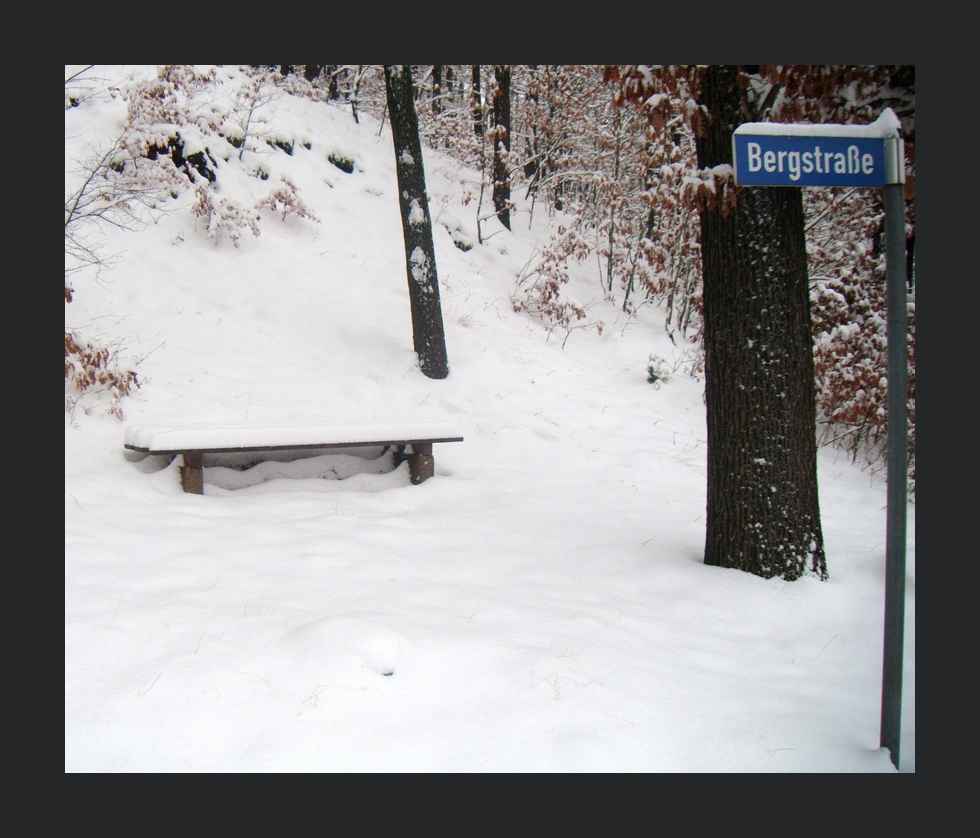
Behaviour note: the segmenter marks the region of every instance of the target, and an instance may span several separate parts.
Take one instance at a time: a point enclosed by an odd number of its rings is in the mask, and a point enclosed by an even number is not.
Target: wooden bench
[[[184,492],[203,495],[203,455],[207,454],[374,447],[393,447],[395,465],[408,460],[411,483],[416,486],[434,475],[433,445],[439,442],[462,442],[464,438],[449,427],[432,425],[407,426],[286,427],[202,426],[167,427],[134,426],[127,429],[124,445],[126,449],[150,455],[182,455],[181,484]]]

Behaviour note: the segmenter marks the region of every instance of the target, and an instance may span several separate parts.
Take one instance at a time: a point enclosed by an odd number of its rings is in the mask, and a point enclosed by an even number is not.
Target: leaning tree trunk
[[[799,578],[808,568],[821,578],[827,577],[817,486],[814,376],[801,190],[789,188],[745,188],[738,191],[735,210],[704,209],[701,221],[707,426],[707,501],[705,564],[741,569],[763,577]],[[732,163],[731,135],[741,120],[736,67],[712,66],[703,72],[701,100],[710,113],[706,134],[696,142],[700,169]]]
[[[492,195],[497,217],[506,228],[510,231],[510,179],[505,158],[501,151],[501,144],[508,153],[511,146],[510,67],[506,65],[495,65],[496,87],[494,93],[493,107],[494,123],[494,143],[493,166],[494,187]]]
[[[423,375],[439,379],[448,377],[448,364],[432,234],[431,220],[426,193],[422,153],[418,130],[410,65],[393,66],[384,65],[387,104],[393,135],[399,198],[404,240],[413,332],[413,342]]]

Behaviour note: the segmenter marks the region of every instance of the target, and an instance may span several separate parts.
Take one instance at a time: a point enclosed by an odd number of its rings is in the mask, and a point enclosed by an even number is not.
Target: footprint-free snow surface
[[[263,196],[280,173],[290,177],[322,222],[263,213],[261,237],[213,243],[195,222],[189,192],[139,230],[106,232],[100,244],[115,260],[99,277],[78,277],[66,324],[138,361],[145,385],[124,402],[123,422],[84,402],[65,419],[65,762],[67,771],[894,771],[879,743],[885,536],[885,484],[832,450],[819,453],[820,499],[830,579],[783,582],[703,565],[706,464],[703,383],[685,374],[685,352],[665,339],[662,312],[647,306],[628,323],[604,299],[592,265],[576,266],[569,289],[607,328],[553,335],[509,304],[516,276],[556,221],[538,207],[532,227],[518,193],[514,228],[462,252],[452,236],[476,240],[475,207],[460,197],[479,177],[428,147],[424,151],[451,374],[442,382],[423,378],[414,357],[391,133],[362,111],[359,126],[345,108],[283,95],[268,108],[268,123],[297,141],[291,157],[278,148],[218,159],[218,185],[243,205]],[[381,452],[302,452],[305,461],[205,461],[205,496],[182,494],[174,460],[124,451],[128,426],[335,427],[349,424],[451,426],[465,442],[435,446],[435,477],[418,487]],[[125,103],[102,94],[66,111],[66,171],[119,132]],[[915,770],[914,516],[910,515],[902,769]],[[651,351],[678,365],[669,382],[649,385],[645,365]],[[153,75],[155,68],[105,68],[116,86]],[[337,152],[357,164],[346,174],[327,159]],[[227,90],[240,81],[236,68],[218,70]],[[270,181],[251,175],[260,164]]]

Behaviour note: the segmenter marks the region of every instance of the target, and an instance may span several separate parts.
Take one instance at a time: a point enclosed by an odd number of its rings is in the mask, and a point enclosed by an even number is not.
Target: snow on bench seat
[[[202,454],[293,449],[316,449],[376,446],[396,446],[399,456],[410,446],[412,452],[405,457],[409,463],[411,482],[417,485],[434,474],[433,443],[463,441],[462,435],[453,427],[441,424],[337,425],[273,426],[235,425],[217,426],[200,424],[180,426],[130,426],[126,431],[124,444],[127,449],[149,454],[183,455],[181,482],[185,492],[203,494]]]
[[[240,425],[134,426],[128,428],[125,437],[125,448],[156,454],[196,451],[213,453],[255,449],[268,450],[279,448],[342,447],[346,445],[380,445],[419,442],[439,442],[462,441],[463,437],[451,426],[435,424],[387,425],[353,425],[265,426]]]

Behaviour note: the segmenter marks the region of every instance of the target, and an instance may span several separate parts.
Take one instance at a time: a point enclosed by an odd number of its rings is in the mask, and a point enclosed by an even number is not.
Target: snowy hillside
[[[648,306],[629,322],[604,297],[590,265],[579,267],[572,291],[605,328],[551,334],[509,302],[516,278],[555,221],[539,210],[530,229],[519,192],[514,227],[477,244],[475,204],[463,205],[464,185],[480,178],[429,147],[424,154],[451,375],[440,382],[423,377],[414,356],[391,132],[368,114],[283,93],[262,110],[264,138],[292,145],[292,155],[266,141],[246,151],[208,139],[221,196],[251,208],[287,178],[320,222],[261,209],[260,235],[214,241],[193,212],[191,185],[132,230],[105,231],[97,243],[114,264],[76,277],[65,327],[113,347],[138,370],[143,386],[122,401],[123,421],[105,415],[106,399],[83,399],[65,418],[65,767],[71,771],[893,771],[879,744],[886,486],[837,451],[819,453],[820,500],[830,580],[772,581],[703,565],[706,473],[703,383],[688,375],[690,350],[674,347],[664,334],[662,313]],[[323,452],[299,463],[268,462],[243,472],[234,457],[205,462],[205,496],[181,493],[176,462],[124,452],[127,427],[195,424],[250,425],[436,424],[457,427],[466,441],[435,446],[435,478],[410,486],[407,465]],[[126,101],[101,93],[66,111],[66,195],[77,182],[78,163],[105,149],[124,127]],[[910,516],[902,769],[915,767],[914,516]],[[98,68],[108,88],[154,77],[155,67]],[[227,66],[201,97],[220,106],[243,81]],[[668,382],[648,384],[645,363],[652,352],[675,368]],[[346,173],[330,157],[354,163]]]

